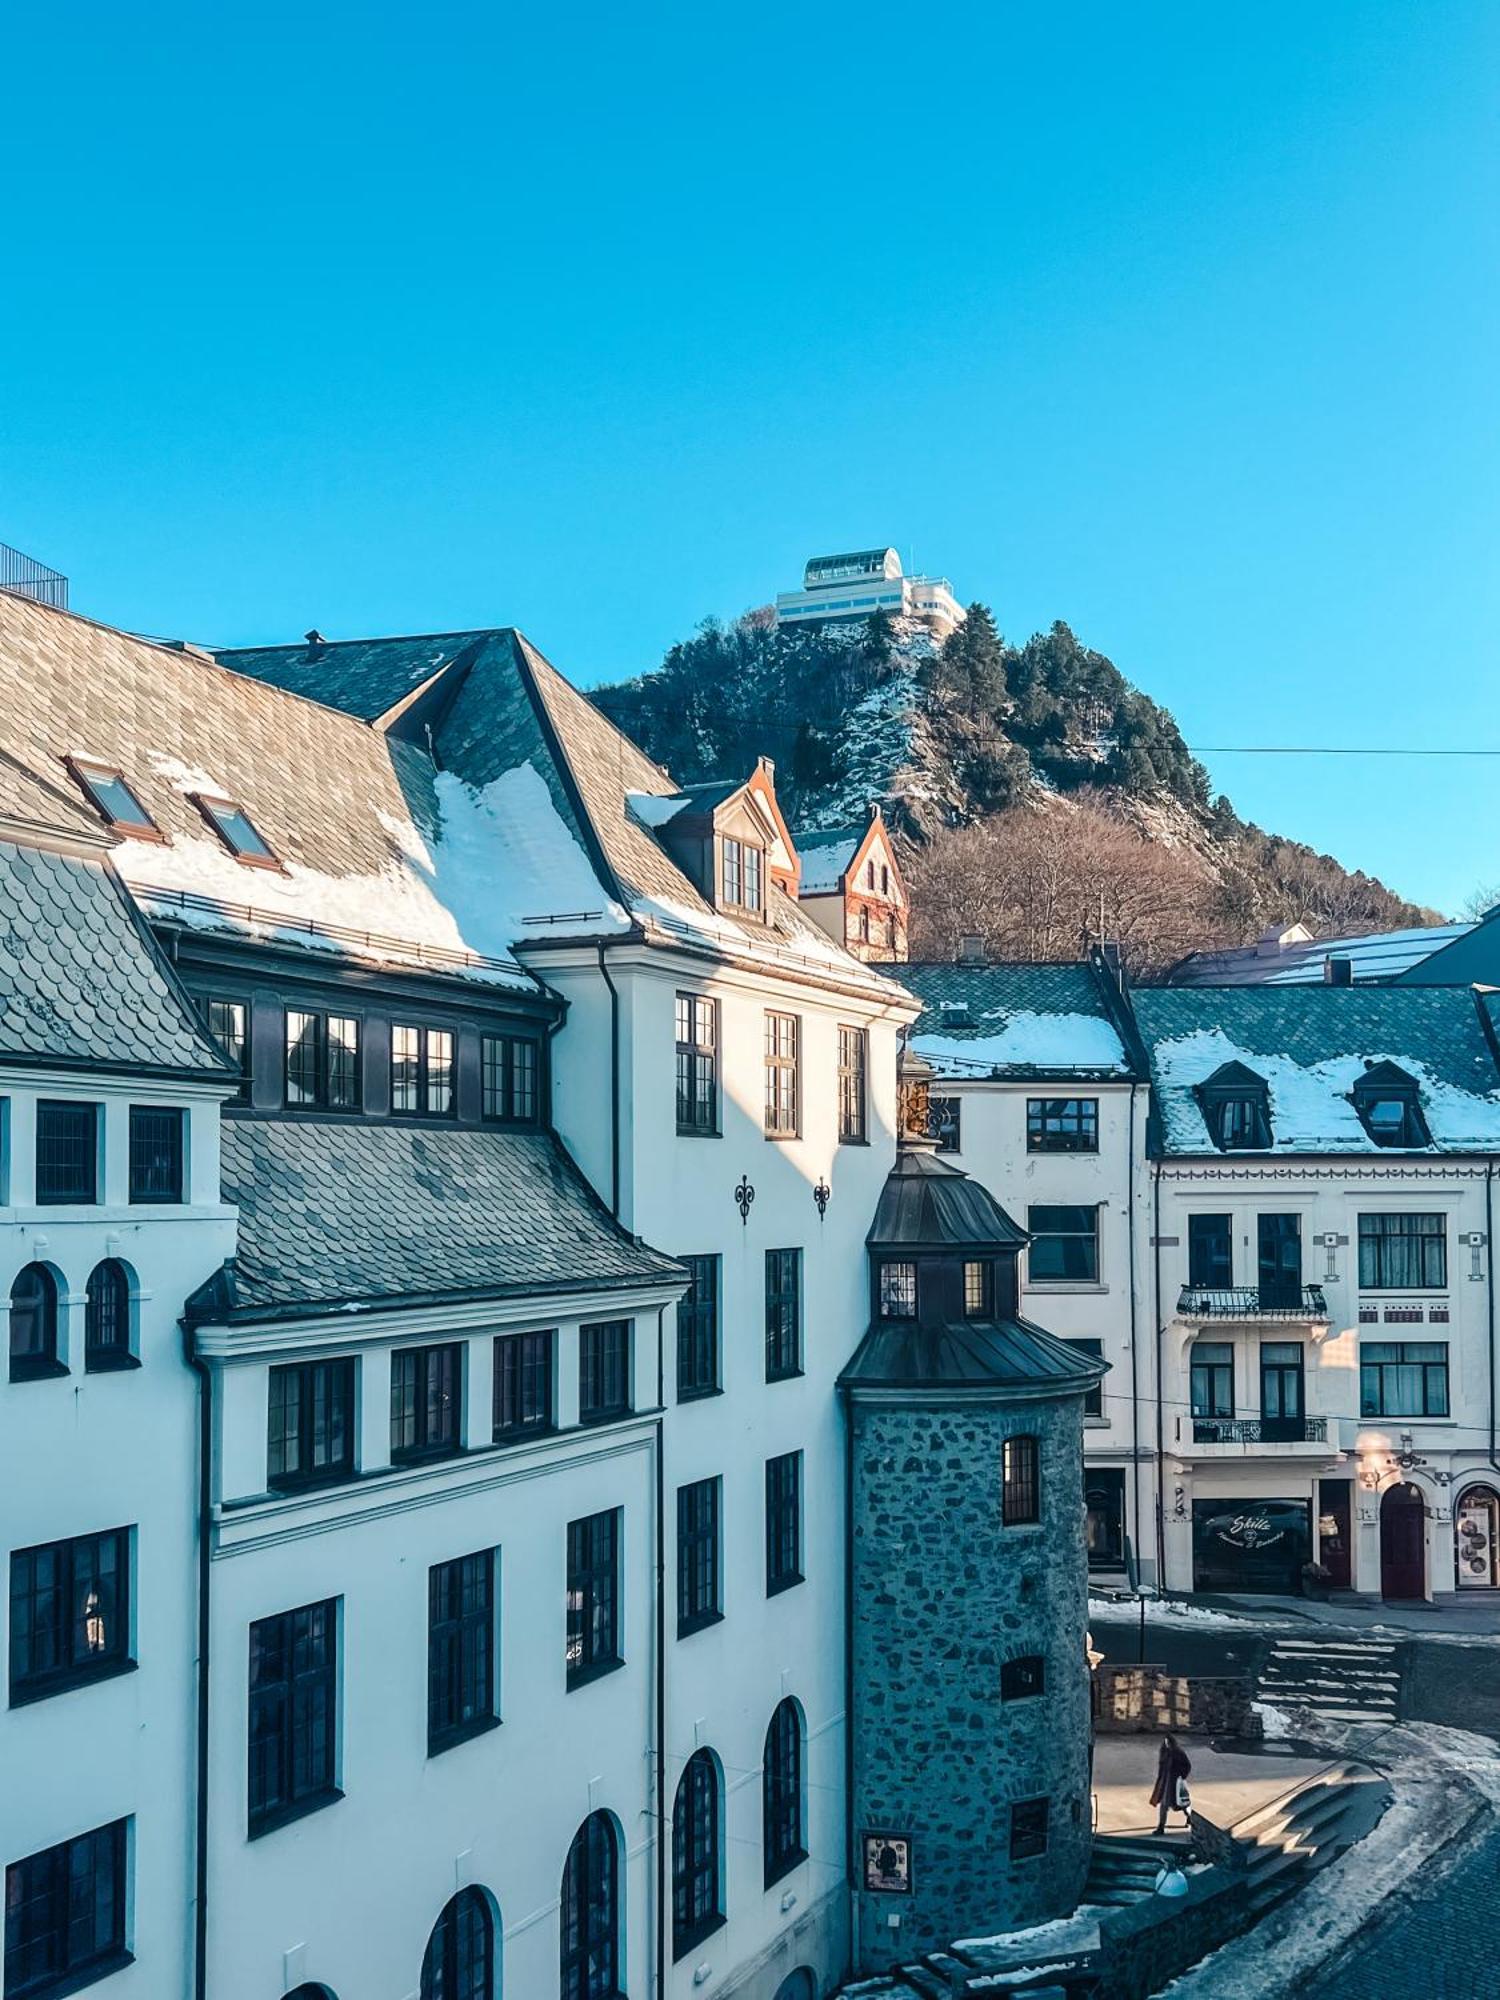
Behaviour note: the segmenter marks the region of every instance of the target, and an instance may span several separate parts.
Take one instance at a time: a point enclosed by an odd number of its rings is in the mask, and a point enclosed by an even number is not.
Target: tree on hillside
[[[1030,776],[1029,758],[1012,740],[1006,726],[1012,707],[1007,681],[1005,649],[989,609],[978,602],[924,664],[919,681],[922,703],[934,744],[946,762],[960,791],[968,795],[976,812],[987,813],[1007,805],[1023,792]]]

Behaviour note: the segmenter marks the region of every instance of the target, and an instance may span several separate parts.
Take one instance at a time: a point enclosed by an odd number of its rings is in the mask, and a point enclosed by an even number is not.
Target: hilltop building
[[[897,549],[886,547],[811,558],[806,564],[802,589],[778,593],[774,606],[778,625],[795,626],[866,619],[878,610],[925,625],[940,639],[965,619],[965,609],[957,600],[947,579],[905,575]]]

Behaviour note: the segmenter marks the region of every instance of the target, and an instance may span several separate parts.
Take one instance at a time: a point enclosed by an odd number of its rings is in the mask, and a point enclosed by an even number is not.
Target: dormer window
[[[67,759],[70,770],[91,804],[109,826],[125,835],[159,842],[164,838],[118,768],[83,759]]]
[[[1372,1141],[1379,1147],[1403,1149],[1426,1147],[1432,1142],[1421,1111],[1417,1081],[1393,1063],[1385,1062],[1371,1066],[1354,1086],[1351,1096],[1354,1107]]]
[[[194,802],[234,857],[246,865],[278,870],[281,864],[243,809],[233,801],[213,795],[193,794]]]
[[[1271,1143],[1268,1091],[1265,1080],[1237,1061],[1223,1066],[1200,1087],[1199,1096],[1205,1123],[1214,1145],[1220,1150],[1269,1150]]]
[[[911,1319],[917,1315],[917,1275],[915,1262],[903,1261],[885,1262],[880,1268],[880,1316],[884,1319]]]
[[[763,906],[763,854],[761,848],[728,836],[723,841],[722,881],[724,903],[758,914]]]

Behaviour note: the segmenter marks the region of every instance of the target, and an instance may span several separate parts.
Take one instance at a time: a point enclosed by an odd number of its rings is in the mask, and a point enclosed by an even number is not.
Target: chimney
[[[985,964],[986,956],[984,939],[981,934],[967,933],[960,936],[959,947],[959,962],[966,964]]]
[[[1117,941],[1102,941],[1097,948],[1099,964],[1118,990],[1123,992],[1125,984],[1121,948]]]
[[[1351,987],[1353,983],[1353,966],[1351,957],[1330,955],[1324,959],[1324,979],[1326,984],[1342,987]]]
[[[305,634],[305,638],[309,654],[315,657],[321,656],[327,647],[327,641],[317,628],[312,628]]]

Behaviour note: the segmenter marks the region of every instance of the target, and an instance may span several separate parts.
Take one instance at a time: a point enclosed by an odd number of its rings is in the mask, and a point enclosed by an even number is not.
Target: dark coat
[[[1170,1745],[1164,1740],[1159,1753],[1157,1776],[1150,1798],[1152,1806],[1160,1805],[1164,1797],[1172,1808],[1176,1807],[1178,1783],[1189,1776],[1191,1769],[1190,1759],[1180,1745]]]

